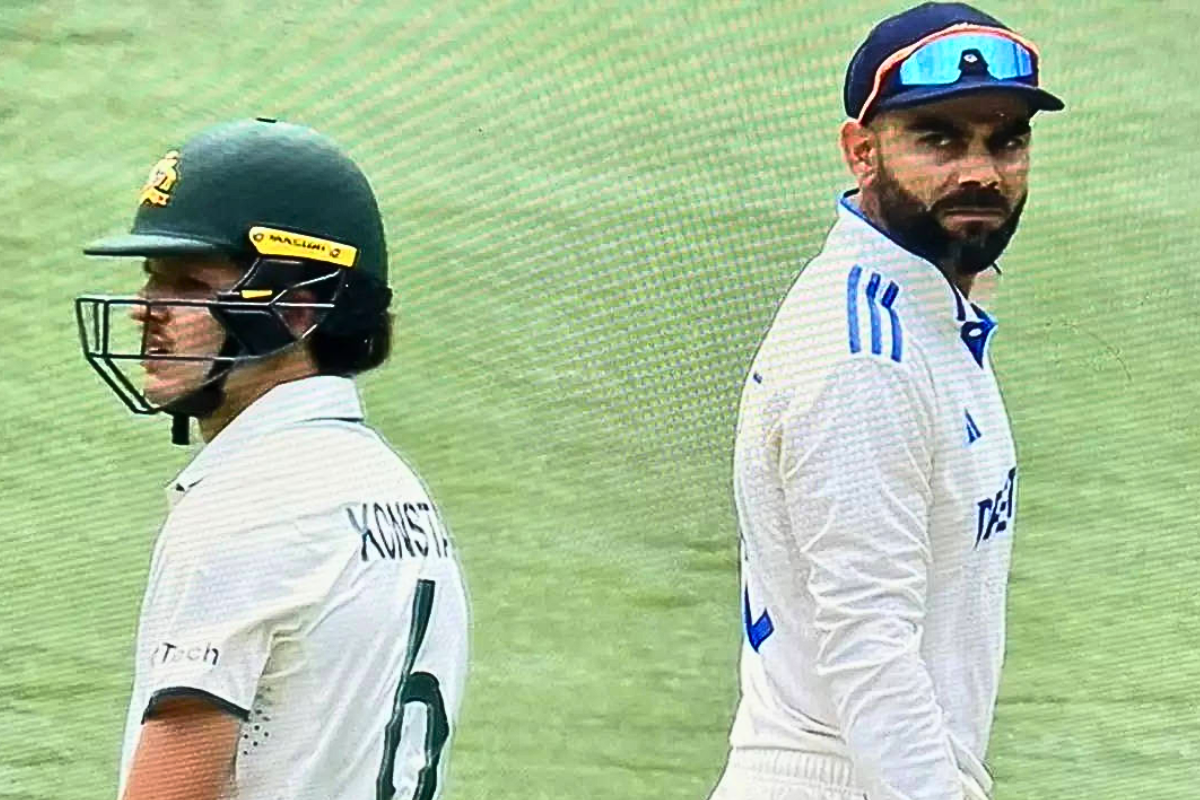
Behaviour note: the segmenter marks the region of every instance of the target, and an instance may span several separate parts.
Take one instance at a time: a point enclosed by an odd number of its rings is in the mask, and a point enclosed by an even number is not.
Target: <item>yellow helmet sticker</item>
[[[139,198],[140,204],[148,204],[160,206],[166,206],[170,200],[172,191],[179,178],[178,167],[180,156],[178,151],[172,150],[162,157],[153,167],[141,191]]]
[[[354,267],[358,248],[337,242],[308,235],[262,226],[253,226],[248,233],[254,249],[261,255],[300,258],[321,261],[348,268]]]

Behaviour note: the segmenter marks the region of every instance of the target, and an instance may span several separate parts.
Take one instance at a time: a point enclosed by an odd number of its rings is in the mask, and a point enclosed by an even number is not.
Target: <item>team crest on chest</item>
[[[170,200],[172,191],[179,179],[178,167],[180,156],[178,151],[172,150],[162,157],[153,167],[141,191],[139,199],[140,203],[161,206],[166,206]]]

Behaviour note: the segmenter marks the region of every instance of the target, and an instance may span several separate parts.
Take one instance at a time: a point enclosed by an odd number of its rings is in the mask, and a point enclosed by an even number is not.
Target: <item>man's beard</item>
[[[1006,248],[1017,227],[1028,196],[1024,194],[1013,209],[998,191],[981,188],[965,188],[939,200],[929,207],[902,187],[893,175],[885,169],[880,169],[875,187],[880,215],[889,235],[908,250],[944,269],[949,265],[959,274],[974,275],[992,266]],[[938,220],[938,214],[947,209],[961,206],[998,209],[1009,214],[999,228],[989,229],[980,224],[972,224],[961,234],[950,233]]]

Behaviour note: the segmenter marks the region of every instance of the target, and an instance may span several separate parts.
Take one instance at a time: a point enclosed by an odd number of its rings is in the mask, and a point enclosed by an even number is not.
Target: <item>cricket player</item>
[[[745,633],[740,662],[741,697],[730,735],[731,753],[712,800],[980,800],[992,791],[985,760],[1003,657],[1006,588],[1014,530],[1018,469],[1009,423],[988,353],[997,323],[971,296],[977,275],[992,268],[1016,229],[1027,194],[1031,116],[1064,104],[1039,86],[1037,47],[993,17],[960,3],[926,3],[880,22],[854,54],[846,74],[841,149],[858,187],[842,196],[824,247],[793,283],[755,357],[741,396],[734,459],[734,486],[741,541],[741,612]]]
[[[193,418],[206,445],[167,488],[170,510],[154,547],[137,635],[135,670],[120,773],[120,800],[429,800],[440,796],[467,672],[469,607],[456,552],[438,509],[415,473],[366,422],[353,377],[383,363],[390,348],[385,232],[373,192],[361,170],[332,141],[305,127],[260,118],[207,128],[157,162],[141,192],[132,231],[88,245],[86,254],[142,258],[145,287],[132,297],[83,296],[75,301],[85,356],[134,412],[172,414],[177,442],[184,441]],[[137,331],[132,350],[116,348],[122,323]],[[139,364],[145,375],[135,381],[124,367]]]

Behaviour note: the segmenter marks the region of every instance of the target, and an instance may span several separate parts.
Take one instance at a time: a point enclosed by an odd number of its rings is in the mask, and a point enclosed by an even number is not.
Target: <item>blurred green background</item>
[[[127,228],[144,175],[161,154],[204,126],[230,118],[267,115],[314,126],[343,143],[373,180],[389,225],[401,333],[391,365],[361,382],[371,417],[424,474],[458,538],[474,603],[474,664],[452,761],[448,798],[704,798],[721,771],[734,703],[740,626],[729,463],[740,379],[780,297],[832,222],[835,195],[848,184],[835,144],[843,66],[872,23],[904,6],[894,2],[443,3],[199,0],[6,0],[0,7],[0,245],[4,257],[0,287],[0,537],[0,799],[113,798],[140,594],[168,480],[190,455],[168,443],[166,420],[130,417],[79,357],[70,302],[78,292],[135,290],[139,265],[82,258],[83,241]],[[1200,12],[1192,2],[1029,2],[990,2],[985,7],[1042,44],[1045,82],[1068,100],[1068,112],[1036,119],[1032,198],[992,309],[1002,323],[993,351],[1017,434],[1024,479],[1010,603],[1010,645],[991,753],[999,798],[1193,798],[1200,781],[1200,546],[1200,386],[1195,259],[1200,111]]]

